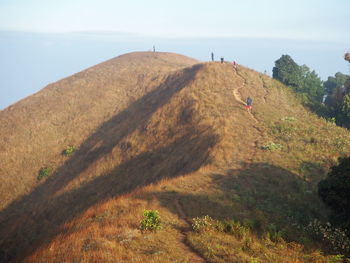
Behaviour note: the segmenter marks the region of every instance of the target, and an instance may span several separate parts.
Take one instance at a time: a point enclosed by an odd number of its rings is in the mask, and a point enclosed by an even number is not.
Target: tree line
[[[288,55],[282,55],[279,59],[275,61],[275,66],[273,69],[273,78],[280,81],[294,90],[301,98],[304,104],[308,106],[322,116],[333,121],[338,125],[348,128],[350,128],[350,77],[349,75],[338,72],[333,76],[329,76],[327,80],[323,82],[319,77],[316,72],[305,65],[299,65]],[[350,62],[350,53],[346,53],[343,58],[349,62]]]
[[[301,98],[304,104],[324,117],[334,121],[336,124],[350,129],[350,76],[339,72],[333,76],[329,76],[327,81],[323,82],[318,76],[315,71],[311,71],[306,65],[299,66],[289,55],[282,55],[279,59],[275,61],[275,66],[273,69],[273,78],[280,81],[295,91]],[[333,226],[342,228],[350,238],[350,156],[339,158],[338,164],[332,167],[326,178],[320,181],[318,185],[318,193],[323,202],[329,207],[332,212],[329,218]],[[346,53],[343,58],[350,63],[350,53]]]

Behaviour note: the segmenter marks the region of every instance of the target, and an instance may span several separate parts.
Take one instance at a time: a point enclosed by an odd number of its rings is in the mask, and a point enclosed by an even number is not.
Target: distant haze
[[[270,75],[275,61],[283,54],[288,54],[300,65],[305,64],[315,71],[323,80],[339,71],[343,73],[349,73],[349,68],[342,55],[349,50],[349,45],[342,43],[338,43],[304,40],[297,40],[262,38],[155,38],[131,34],[121,33],[27,33],[4,31],[0,34],[0,110],[23,98],[38,91],[48,84],[73,74],[101,62],[128,52],[152,50],[155,45],[156,51],[173,52],[178,53],[198,59],[202,61],[207,61],[211,59],[211,52],[214,52],[215,59],[219,60],[221,56],[230,61],[235,61],[260,72],[266,72]]]

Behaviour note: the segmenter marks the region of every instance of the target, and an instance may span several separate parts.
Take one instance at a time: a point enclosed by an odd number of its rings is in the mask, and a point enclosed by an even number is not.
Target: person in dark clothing
[[[246,108],[249,110],[247,111],[251,110],[252,106],[252,101],[253,101],[251,97],[248,97],[247,100],[246,104]]]
[[[250,106],[252,105],[252,99],[253,98],[249,97],[247,99],[247,105]]]
[[[221,58],[221,63],[225,62],[224,61],[224,58],[222,56]]]
[[[212,61],[214,61],[214,53],[212,51],[211,56]]]

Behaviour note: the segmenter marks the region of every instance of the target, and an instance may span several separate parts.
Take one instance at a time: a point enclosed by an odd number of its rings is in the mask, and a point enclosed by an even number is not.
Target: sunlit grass
[[[304,228],[314,219],[326,221],[327,211],[317,196],[316,185],[337,157],[349,152],[350,133],[314,115],[304,108],[286,87],[264,75],[240,66],[236,75],[230,64],[208,63],[182,71],[175,71],[195,62],[180,59],[172,55],[163,61],[152,62],[156,72],[141,73],[145,67],[138,68],[137,63],[115,65],[109,70],[108,63],[52,86],[71,85],[77,89],[82,84],[96,88],[87,79],[93,81],[99,76],[101,85],[106,86],[103,103],[91,102],[93,106],[79,116],[76,111],[85,107],[69,99],[69,111],[76,114],[74,124],[66,120],[62,135],[56,138],[56,144],[45,144],[50,154],[44,155],[40,147],[33,157],[35,165],[27,169],[29,177],[37,170],[36,166],[49,163],[58,170],[67,158],[58,155],[66,145],[82,145],[70,158],[74,161],[57,175],[58,184],[65,173],[72,173],[72,179],[51,196],[50,188],[55,189],[50,183],[41,198],[50,197],[47,202],[35,200],[41,206],[29,208],[46,220],[36,225],[41,233],[30,232],[31,238],[40,237],[37,245],[21,250],[28,253],[27,262],[202,262],[313,262],[337,262],[335,258],[328,255],[338,253],[312,237]],[[195,232],[186,221],[207,216],[218,222],[233,221],[239,223],[245,234],[240,236],[216,228]],[[140,224],[145,210],[158,210],[162,221],[162,228],[156,232],[141,233]],[[252,117],[233,94],[235,88],[244,102],[247,96],[253,97]],[[74,215],[52,231],[49,220],[68,217],[70,213]],[[25,190],[20,190],[4,194],[10,201]],[[107,121],[125,109],[122,121]],[[23,184],[34,190],[37,183],[25,178]],[[91,153],[103,152],[86,165]],[[272,143],[282,146],[272,150],[263,148]],[[83,143],[91,133],[95,133],[88,145]],[[117,70],[124,71],[124,76],[112,75]],[[181,205],[187,219],[180,213],[177,204]],[[147,97],[147,92],[157,89],[153,96]],[[168,93],[181,86],[178,90],[166,99]],[[97,130],[98,124],[104,121],[108,123]],[[9,152],[11,161],[17,151]],[[167,64],[175,58],[173,67]],[[53,134],[42,128],[52,138]],[[12,184],[19,184],[18,178]]]

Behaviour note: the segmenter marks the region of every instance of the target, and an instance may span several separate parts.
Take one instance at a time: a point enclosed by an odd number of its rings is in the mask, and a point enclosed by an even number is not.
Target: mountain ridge
[[[258,218],[263,229],[267,229],[269,222],[285,228],[289,239],[300,239],[301,232],[292,227],[291,221],[301,223],[305,219],[322,218],[325,211],[315,192],[315,186],[335,158],[349,149],[350,136],[347,131],[321,120],[306,110],[286,87],[264,75],[239,65],[237,70],[229,63],[209,62],[203,63],[177,54],[143,52],[124,55],[93,67],[49,86],[34,96],[0,112],[2,143],[0,147],[0,177],[2,187],[0,194],[4,201],[0,217],[0,247],[3,258],[31,262],[51,262],[75,260],[92,261],[96,255],[108,263],[114,260],[106,255],[112,251],[120,253],[120,261],[136,258],[137,262],[145,261],[153,262],[148,253],[143,253],[142,246],[148,246],[138,233],[137,216],[142,214],[142,209],[157,208],[163,213],[166,226],[161,235],[152,234],[149,245],[169,252],[160,255],[162,262],[171,262],[178,256],[184,263],[194,250],[202,259],[209,260],[208,247],[202,248],[209,236],[181,230],[185,223],[183,213],[192,218],[208,214],[218,220],[229,218],[251,220]],[[36,180],[39,168],[49,166],[54,171],[42,181]],[[248,112],[243,105],[248,95],[254,97],[253,112]],[[60,154],[69,144],[78,148],[70,158]],[[278,151],[263,150],[271,141],[283,147]],[[126,234],[123,229],[131,233],[131,251],[122,241]],[[98,245],[96,249],[86,249],[90,234]],[[234,260],[231,256],[216,256],[214,262]],[[111,238],[113,226],[117,226],[118,238]],[[44,101],[49,91],[56,95]],[[36,116],[28,121],[26,111]],[[83,253],[75,253],[70,248],[82,249]],[[14,110],[25,115],[9,114]],[[290,191],[294,197],[283,196]],[[220,246],[229,248],[218,239]],[[100,221],[95,219],[106,212]],[[60,92],[68,98],[58,97]],[[31,109],[32,104],[39,108]]]

